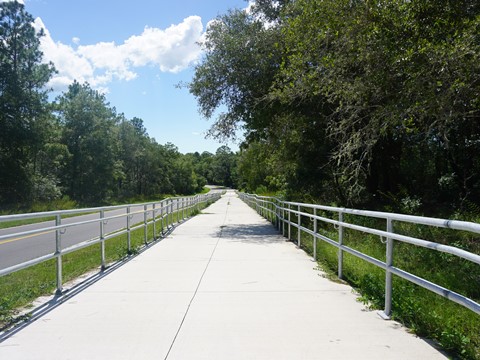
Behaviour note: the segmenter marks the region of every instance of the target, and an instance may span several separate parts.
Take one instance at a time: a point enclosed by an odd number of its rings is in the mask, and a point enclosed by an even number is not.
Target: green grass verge
[[[3,329],[22,319],[18,315],[19,309],[27,306],[40,296],[53,294],[56,289],[56,260],[50,260],[0,278],[0,329]],[[62,259],[63,283],[68,282],[88,272],[99,268],[101,264],[101,244],[95,244],[86,248],[64,255]],[[121,261],[129,255],[127,245],[127,234],[118,236],[105,241],[105,257],[107,263]],[[131,232],[131,254],[137,253],[144,244],[144,229],[141,228]],[[166,229],[166,219],[157,221],[156,225],[157,239],[161,236],[162,229]],[[199,209],[192,209],[187,212],[186,217],[194,216],[211,203],[200,205]],[[147,239],[153,243],[153,224],[149,224],[147,230]],[[175,212],[173,216],[173,222],[177,223],[182,217],[182,212]]]
[[[55,220],[55,217],[43,217],[41,218],[35,218],[22,220],[8,221],[4,222],[0,222],[0,229],[2,229],[19,226],[32,224],[50,221]]]
[[[398,277],[393,275],[392,318],[404,324],[418,335],[435,340],[440,346],[456,358],[480,360],[480,316],[458,304]],[[480,302],[480,266],[451,255],[394,241],[394,265],[397,267],[471,298],[476,301]],[[359,299],[373,309],[383,309],[385,296],[385,271],[352,255],[344,252],[343,271],[343,279],[352,285],[361,294]],[[478,235],[456,231],[401,223],[396,222],[395,232],[437,242],[456,246],[474,253],[480,253],[480,243]],[[385,262],[386,246],[379,237],[344,228],[344,244]],[[331,277],[338,272],[337,248],[321,240],[317,240],[317,259],[321,268]],[[345,220],[361,225],[385,230],[385,222],[349,215]],[[313,255],[314,244],[312,235],[301,232],[301,246],[308,254]],[[338,242],[338,230],[332,225],[323,225],[319,224],[318,232]],[[312,220],[302,219],[303,226],[313,229]],[[297,229],[291,226],[291,239],[297,241]],[[292,214],[291,221],[297,223],[297,218]],[[273,216],[265,214],[268,220],[273,221]],[[318,213],[322,216],[329,217],[328,213]],[[287,226],[284,234],[288,234]]]
[[[49,217],[44,217],[21,220],[9,221],[4,222],[0,222],[0,229],[2,229],[14,227],[27,225],[45,222],[52,221],[56,220],[55,219],[54,215]],[[62,215],[62,219],[73,218],[73,217],[82,216],[94,213],[92,212],[84,212],[86,213],[82,213],[72,214]]]
[[[210,192],[211,190],[210,188],[206,187],[205,186],[199,194],[206,194]]]

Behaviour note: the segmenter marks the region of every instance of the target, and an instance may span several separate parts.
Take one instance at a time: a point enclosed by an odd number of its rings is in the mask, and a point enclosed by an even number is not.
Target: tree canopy
[[[246,138],[240,158],[239,183],[252,192],[259,186],[284,191],[292,197],[312,196],[323,201],[354,205],[392,206],[401,211],[404,203],[419,204],[415,209],[402,209],[408,211],[450,208],[465,209],[480,201],[479,153],[480,139],[480,89],[479,46],[480,6],[477,1],[416,1],[396,0],[382,1],[318,0],[272,1],[257,1],[252,11],[233,11],[219,17],[207,31],[204,47],[206,54],[197,69],[189,90],[197,97],[200,110],[206,117],[212,117],[218,109],[226,109],[213,123],[212,132],[216,137],[231,136],[236,127],[244,127]]]
[[[39,38],[44,34],[36,32],[32,25],[33,19],[25,10],[23,5],[17,2],[2,2],[0,6],[0,154],[0,199],[4,201],[12,201],[18,199],[26,199],[31,196],[32,180],[35,175],[35,159],[49,135],[46,131],[46,125],[50,120],[49,108],[46,100],[47,96],[46,85],[54,71],[53,64],[41,64],[42,53],[39,49]]]

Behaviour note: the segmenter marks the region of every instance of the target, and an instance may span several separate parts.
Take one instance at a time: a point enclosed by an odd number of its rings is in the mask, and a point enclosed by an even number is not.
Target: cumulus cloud
[[[199,59],[201,53],[201,49],[198,43],[203,33],[203,26],[200,16],[190,16],[180,23],[163,30],[158,28],[146,27],[141,35],[134,35],[127,39],[121,45],[114,42],[101,42],[90,45],[80,45],[75,48],[69,45],[54,41],[40,18],[36,19],[34,25],[37,30],[44,29],[45,35],[41,40],[41,49],[44,54],[44,60],[53,62],[58,72],[51,81],[49,85],[58,91],[63,90],[75,80],[82,82],[87,81],[94,87],[103,91],[108,91],[108,84],[114,80],[128,81],[137,78],[136,68],[147,66],[155,66],[162,72],[180,72]],[[78,45],[80,40],[74,37],[73,42]]]
[[[248,4],[245,10],[248,14],[251,14],[253,10],[253,8],[255,5],[255,1],[249,0]]]

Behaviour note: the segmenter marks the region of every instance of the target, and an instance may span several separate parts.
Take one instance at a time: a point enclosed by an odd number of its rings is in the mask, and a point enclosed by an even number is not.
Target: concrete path
[[[276,359],[441,359],[445,358],[425,342],[408,333],[395,322],[382,320],[375,312],[366,311],[348,286],[331,282],[323,277],[310,257],[276,233],[274,228],[238,199],[233,192],[228,192],[221,200],[180,226],[166,239],[106,276],[7,339],[0,344],[0,359],[137,359],[141,360],[154,359]]]

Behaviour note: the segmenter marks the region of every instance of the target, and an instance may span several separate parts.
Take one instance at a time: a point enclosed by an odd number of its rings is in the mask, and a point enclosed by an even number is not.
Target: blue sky
[[[193,75],[193,66],[201,58],[201,51],[196,44],[201,38],[209,21],[233,8],[247,8],[248,2],[244,0],[177,0],[173,1],[155,0],[126,1],[119,0],[23,0],[27,11],[35,18],[35,27],[44,28],[47,35],[41,40],[45,59],[53,61],[59,72],[49,85],[59,92],[64,91],[75,78],[80,82],[88,81],[92,87],[105,93],[110,104],[129,119],[136,117],[143,119],[149,135],[161,144],[170,142],[176,145],[182,153],[207,151],[214,152],[221,144],[211,139],[207,140],[203,136],[212,123],[199,115],[195,98],[185,89],[179,89],[174,86],[181,82],[189,82]],[[239,145],[230,143],[232,149],[237,150]]]

